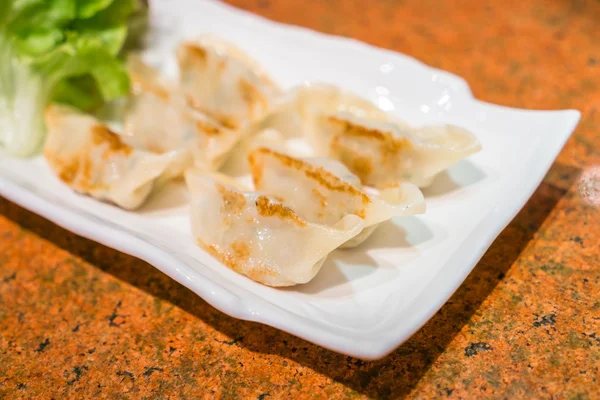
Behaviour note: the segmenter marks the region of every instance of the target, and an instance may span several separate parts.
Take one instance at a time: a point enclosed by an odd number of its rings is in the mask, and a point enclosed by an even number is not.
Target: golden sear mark
[[[45,156],[49,164],[60,180],[78,192],[86,193],[103,188],[102,184],[97,184],[93,183],[93,165],[88,155],[83,153],[76,154],[64,160],[56,156],[51,151],[45,150]]]
[[[333,127],[334,135],[330,145],[333,155],[359,177],[364,184],[377,184],[372,176],[378,169],[387,168],[394,169],[404,151],[413,147],[411,141],[406,137],[398,138],[391,132],[382,131],[375,129],[371,129],[334,116],[330,116],[325,119]],[[369,156],[359,150],[368,147],[372,146],[378,157]],[[369,142],[359,142],[354,139],[362,139],[369,140]]]
[[[326,117],[327,122],[338,126],[341,130],[340,134],[352,137],[359,137],[376,140],[382,142],[387,150],[396,152],[408,148],[412,147],[412,144],[408,138],[398,138],[394,136],[392,132],[381,131],[379,130],[358,125],[346,120],[333,116]]]
[[[92,143],[95,145],[99,146],[103,144],[107,144],[109,152],[120,153],[124,155],[129,155],[133,150],[133,148],[127,144],[123,143],[119,135],[111,131],[105,125],[97,124],[92,126],[90,130]]]
[[[214,184],[219,193],[221,194],[223,201],[222,211],[227,214],[238,215],[242,213],[244,208],[246,205],[246,200],[243,194],[229,189],[224,186],[219,184]]]
[[[58,178],[66,184],[71,185],[75,180],[78,174],[80,167],[80,163],[77,157],[72,158],[71,160],[63,164],[59,159],[54,157],[50,152],[46,151],[45,154],[46,158],[56,171]]]
[[[250,171],[253,179],[254,186],[258,189],[261,187],[262,179],[263,175],[264,165],[263,159],[257,151],[252,151],[248,156],[248,162],[250,167]]]
[[[245,259],[249,258],[250,254],[250,249],[249,245],[245,242],[241,241],[234,241],[231,245],[231,249],[236,258],[241,259]]]
[[[233,117],[225,115],[213,113],[214,114],[209,114],[207,115],[211,116],[223,126],[232,130],[238,130],[240,126],[240,123]]]
[[[372,201],[365,193],[348,182],[341,179],[334,174],[322,167],[313,165],[304,161],[272,150],[267,148],[260,148],[255,150],[251,155],[258,154],[265,156],[272,156],[284,165],[304,173],[306,177],[314,180],[329,190],[338,192],[347,193],[361,198],[363,204],[368,204]],[[255,160],[256,169],[260,169],[258,164]],[[251,166],[253,166],[252,160],[250,160]],[[260,181],[258,182],[254,181],[257,186]],[[253,160],[257,157],[251,157]]]
[[[351,172],[358,176],[363,184],[370,184],[370,176],[375,172],[375,162],[372,157],[364,155],[343,143],[343,138],[337,136],[332,140],[331,147],[334,154],[335,158],[345,165]]]
[[[92,163],[88,155],[82,158],[81,163],[82,164],[80,170],[81,179],[79,185],[81,189],[87,191],[91,191],[99,188],[98,185],[93,184],[92,179]]]
[[[283,220],[289,220],[295,223],[300,227],[304,227],[308,224],[303,220],[290,208],[282,204],[275,203],[271,203],[271,201],[268,197],[264,196],[259,196],[256,201],[256,205],[258,213],[262,216],[269,217],[277,217]]]
[[[233,130],[237,130],[240,126],[239,122],[233,117],[229,116],[213,111],[209,110],[196,102],[192,95],[188,94],[185,97],[187,105],[191,108],[207,116],[218,123],[226,128]]]
[[[205,64],[207,61],[207,57],[208,57],[206,49],[202,47],[192,43],[182,43],[182,48],[185,52],[184,54],[194,61],[201,62],[199,63]]]
[[[250,118],[254,117],[254,111],[258,108],[259,113],[268,109],[268,102],[264,95],[251,83],[244,78],[240,78],[239,83],[239,89],[241,93],[242,97],[244,101],[248,106],[249,110]]]
[[[204,133],[209,136],[217,136],[221,134],[221,130],[217,127],[205,121],[199,120],[195,120],[195,124],[197,131],[200,131]]]
[[[165,152],[166,152],[166,150],[162,145],[155,142],[151,142],[146,145],[146,150],[153,153],[157,154],[161,154]]]
[[[231,251],[223,251],[216,246],[204,243],[201,239],[197,239],[198,245],[224,265],[236,272],[246,276],[255,281],[268,285],[270,280],[278,275],[276,271],[260,263],[250,263],[250,247],[246,242],[238,241],[234,241],[231,245]]]

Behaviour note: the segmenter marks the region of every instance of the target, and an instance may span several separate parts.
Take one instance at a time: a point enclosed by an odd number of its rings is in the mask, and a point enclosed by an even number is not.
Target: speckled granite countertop
[[[547,398],[600,399],[600,2],[596,0],[446,1],[429,0],[303,1],[233,0],[233,4],[276,20],[305,26],[326,32],[358,38],[373,44],[406,53],[434,66],[466,77],[477,98],[505,105],[537,109],[576,108],[583,112],[582,121],[533,197],[495,242],[459,290],[432,320],[391,356],[371,363],[338,355],[271,328],[229,318],[147,264],[74,235],[0,198],[0,398],[27,398],[275,398]]]

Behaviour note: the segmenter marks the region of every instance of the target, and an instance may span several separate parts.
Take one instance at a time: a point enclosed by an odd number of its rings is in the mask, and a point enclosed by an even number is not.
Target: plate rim
[[[553,132],[556,137],[545,155],[543,163],[537,162],[532,169],[533,178],[521,181],[519,195],[502,205],[501,209],[489,210],[499,214],[496,218],[485,218],[469,232],[466,240],[476,234],[476,250],[465,260],[464,256],[458,257],[464,266],[456,271],[449,279],[447,275],[438,273],[406,307],[410,307],[434,287],[438,287],[443,294],[435,296],[436,301],[425,301],[426,312],[415,313],[412,322],[403,325],[390,336],[370,338],[348,337],[323,327],[303,323],[307,318],[287,311],[241,287],[249,296],[243,298],[225,288],[182,259],[170,253],[152,240],[143,239],[141,235],[98,218],[81,209],[72,210],[67,206],[35,194],[35,190],[0,172],[0,195],[12,202],[78,235],[143,260],[194,292],[215,308],[235,318],[262,323],[294,335],[336,352],[367,360],[373,360],[385,357],[421,328],[448,300],[475,267],[483,255],[502,231],[512,220],[536,190],[580,120],[581,114],[576,110],[531,110],[498,105],[475,99],[466,80],[455,74],[432,67],[410,56],[387,49],[380,48],[354,39],[322,33],[307,28],[275,22],[232,6],[210,0],[205,3],[259,23],[274,26],[288,34],[311,35],[307,40],[328,40],[349,52],[362,51],[384,53],[391,57],[424,69],[443,78],[442,83],[469,102],[486,107],[499,108],[511,112],[517,111],[535,114],[564,114],[560,121],[562,125]],[[462,243],[450,258],[457,258]],[[485,235],[480,235],[483,228]]]

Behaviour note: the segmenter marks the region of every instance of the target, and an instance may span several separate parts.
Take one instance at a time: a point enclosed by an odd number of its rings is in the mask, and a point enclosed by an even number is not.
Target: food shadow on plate
[[[433,183],[429,187],[422,189],[422,191],[425,197],[435,197],[442,196],[461,189],[461,188],[473,185],[483,180],[487,177],[486,173],[468,160],[461,160],[447,169],[438,174],[434,179]]]
[[[352,288],[341,289],[340,287],[350,282],[362,279],[377,272],[377,268],[387,268],[368,254],[372,251],[380,249],[401,248],[414,252],[413,247],[433,239],[434,235],[430,228],[415,216],[398,217],[393,221],[387,221],[381,224],[375,232],[363,243],[356,248],[348,249],[339,249],[331,253],[324,263],[316,277],[308,283],[287,289],[305,294],[322,294],[326,292],[335,293],[337,297],[351,294]]]
[[[434,238],[434,233],[422,220],[415,216],[404,216],[402,217],[395,217],[393,220],[382,223],[378,228],[359,248],[364,248],[365,250],[389,248],[411,248],[431,240]]]
[[[154,190],[146,203],[140,208],[136,212],[143,215],[166,216],[183,211],[187,212],[187,207],[189,203],[189,192],[185,184],[182,180],[178,180],[165,183],[163,186]]]

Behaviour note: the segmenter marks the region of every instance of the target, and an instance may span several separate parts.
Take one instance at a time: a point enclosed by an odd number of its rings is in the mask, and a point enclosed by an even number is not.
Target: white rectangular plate
[[[260,285],[224,267],[194,245],[190,234],[185,189],[175,184],[154,196],[142,210],[131,213],[73,193],[52,175],[41,157],[27,160],[14,159],[0,154],[0,195],[78,234],[145,260],[190,289],[220,310],[237,318],[261,322],[288,332],[335,351],[365,359],[380,358],[392,351],[425,323],[446,301],[466,277],[492,242],[533,193],[579,120],[579,112],[570,110],[547,112],[519,110],[492,105],[474,99],[467,85],[461,78],[429,67],[411,58],[354,41],[325,35],[268,21],[212,1],[184,0],[156,0],[151,3],[152,37],[145,55],[150,61],[161,63],[167,73],[173,69],[173,48],[181,40],[202,33],[214,33],[237,44],[260,62],[276,81],[287,88],[306,80],[333,83],[363,96],[414,125],[450,123],[466,127],[476,134],[482,143],[483,152],[457,164],[437,178],[433,186],[425,191],[428,210],[424,216],[400,218],[383,226],[359,249],[334,251],[312,283],[288,289],[274,289]]]

